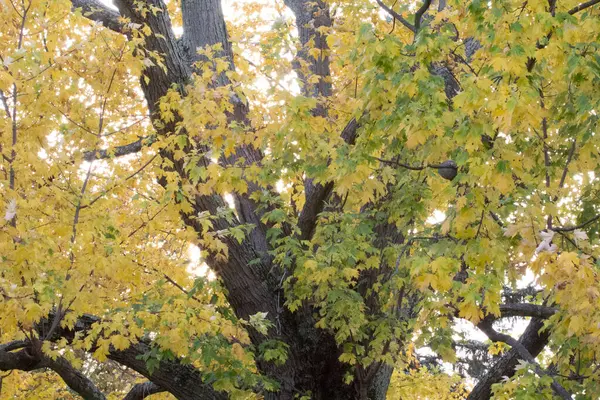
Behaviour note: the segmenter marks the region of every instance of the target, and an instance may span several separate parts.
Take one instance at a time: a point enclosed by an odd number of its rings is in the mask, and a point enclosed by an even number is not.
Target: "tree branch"
[[[37,350],[31,342],[15,341],[6,344],[0,345],[0,371],[20,370],[25,371],[32,371],[45,368],[48,368],[59,374],[65,383],[73,390],[87,400],[105,400],[104,394],[97,388],[93,382],[82,373],[74,368],[66,359],[59,357],[54,360],[42,354],[41,351]],[[22,348],[15,352],[10,352],[10,349]]]
[[[417,11],[415,14],[415,26],[414,24],[416,34],[419,31],[423,14],[427,11],[430,6],[432,2],[432,0],[425,0],[423,4]]]
[[[136,141],[125,145],[115,147],[112,149],[105,149],[92,151],[88,151],[84,153],[84,160],[90,162],[95,160],[104,159],[123,156],[139,152],[144,146],[143,138],[141,138]]]
[[[567,12],[571,15],[573,15],[578,12],[595,5],[599,3],[600,3],[600,0],[592,0],[582,3]]]
[[[41,362],[37,365],[41,368],[49,368],[61,376],[64,382],[73,390],[86,400],[105,400],[106,398],[102,392],[96,387],[94,383],[81,372],[75,369],[66,359],[59,357],[54,360],[46,356],[42,356]]]
[[[106,357],[141,374],[158,386],[178,398],[185,398],[191,400],[225,400],[227,397],[225,393],[215,391],[210,384],[204,382],[200,373],[196,368],[188,364],[183,364],[177,359],[170,361],[161,360],[151,373],[148,369],[146,362],[142,357],[151,351],[151,341],[141,340],[124,350],[116,350],[111,346]],[[75,323],[72,329],[61,327],[57,329],[49,340],[58,340],[64,337],[68,343],[72,342],[77,334],[84,334],[91,329],[92,325],[101,321],[98,317],[91,315],[82,315]],[[36,327],[41,336],[44,328],[44,322]],[[0,351],[0,370],[2,370],[2,355]],[[95,351],[95,343],[88,351]],[[52,320],[53,315],[49,315],[47,321]]]
[[[416,27],[411,24],[398,13],[383,3],[382,0],[376,0],[376,1],[381,8],[389,14],[395,19],[399,21],[403,25],[414,33],[418,30]]]
[[[0,351],[8,352],[24,348],[28,345],[28,342],[23,340],[17,340],[2,344],[0,346]]]
[[[559,185],[559,188],[563,188],[565,183],[568,172],[569,165],[572,160],[576,147],[576,140],[573,140],[571,147],[569,151],[565,165],[563,169],[563,171]]]
[[[476,326],[494,342],[502,342],[507,344],[517,351],[517,352],[522,359],[533,365],[537,374],[541,376],[547,376],[548,374],[542,370],[538,363],[536,362],[535,358],[523,344],[509,335],[497,332],[493,327],[491,322],[482,322]],[[553,376],[551,386],[555,393],[565,400],[571,400],[572,397],[560,384]]]
[[[600,215],[598,215],[578,225],[565,227],[555,227],[551,228],[552,231],[559,232],[569,232],[577,230],[583,228],[588,225],[600,219]]]
[[[97,0],[71,0],[74,9],[81,9],[84,16],[89,19],[97,22],[101,22],[104,26],[118,33],[122,33],[123,26],[119,21],[120,15],[117,11],[107,7],[101,2]]]
[[[149,396],[154,394],[166,391],[159,386],[152,382],[148,381],[149,382],[140,383],[136,384],[127,394],[122,400],[142,400]]]
[[[310,239],[314,231],[318,216],[322,211],[326,202],[332,191],[334,186],[334,182],[329,182],[324,185],[313,185],[305,187],[305,203],[300,213],[298,220],[298,226],[301,232],[300,239],[305,240]],[[354,145],[356,138],[359,125],[357,120],[353,118],[343,129],[341,136],[346,143],[350,145]]]
[[[546,319],[551,317],[553,315],[558,311],[556,308],[533,304],[523,303],[511,303],[507,304],[500,304],[501,317],[513,317],[517,316],[524,317],[533,317]]]
[[[40,359],[33,354],[29,348],[25,348],[15,352],[0,350],[0,371],[8,371],[12,370],[31,371],[39,368],[38,366]]]
[[[467,400],[489,400],[491,397],[491,386],[501,381],[506,376],[510,377],[514,375],[516,366],[519,360],[519,355],[516,349],[512,348],[496,361],[492,367],[479,380],[467,398]],[[544,326],[544,320],[533,317],[519,341],[529,352],[535,358],[544,348],[547,345],[549,337],[547,330],[543,330]]]

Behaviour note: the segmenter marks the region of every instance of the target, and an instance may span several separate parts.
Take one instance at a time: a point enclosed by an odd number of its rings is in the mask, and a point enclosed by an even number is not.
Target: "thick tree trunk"
[[[307,306],[292,314],[285,309],[283,293],[279,287],[280,273],[267,254],[269,249],[264,227],[254,204],[246,197],[235,195],[237,215],[240,223],[251,223],[256,227],[242,244],[232,239],[224,239],[229,251],[226,261],[207,255],[206,260],[223,281],[229,303],[239,318],[247,319],[258,312],[265,312],[275,327],[271,330],[269,339],[280,340],[289,346],[288,360],[282,367],[259,359],[257,365],[261,373],[274,379],[281,385],[279,391],[263,393],[265,399],[291,399],[304,395],[314,399],[359,399],[384,400],[393,368],[383,364],[368,381],[358,381],[351,385],[344,384],[346,373],[354,374],[353,367],[339,362],[340,350],[331,334],[315,328],[312,308]],[[184,95],[194,69],[193,63],[200,60],[196,50],[201,47],[220,43],[233,68],[234,62],[220,0],[182,0],[184,35],[180,41],[176,40],[165,4],[162,0],[151,0],[144,2],[160,9],[158,13],[141,14],[132,0],[114,0],[121,15],[140,25],[147,25],[153,33],[145,37],[145,49],[162,54],[166,70],[156,66],[146,69],[141,83],[158,135],[170,135],[181,120],[175,120],[165,125],[159,115],[157,103],[174,86]],[[297,69],[300,79],[304,80],[303,95],[322,99],[332,95],[328,48],[325,34],[316,28],[331,26],[332,22],[326,1],[286,0],[286,4],[295,13],[301,47],[297,56],[309,62],[309,71]],[[184,400],[227,398],[224,394],[216,392],[202,380],[201,374],[193,368],[176,362],[164,362],[151,374],[139,356],[149,349],[142,343],[123,351],[111,351],[110,358],[139,372],[159,387]],[[314,232],[319,214],[332,192],[333,183],[315,185],[307,178],[305,186],[306,201],[298,220],[301,239],[308,240]],[[504,375],[512,375],[518,357],[510,351],[476,387],[469,399],[489,399],[490,387]],[[206,211],[214,215],[226,203],[218,196],[195,196],[192,214],[183,216],[184,222],[201,235],[205,233],[194,217]],[[537,338],[538,324],[533,322],[521,341],[533,355],[538,354],[548,340],[542,335]],[[242,125],[247,123],[247,106],[233,98],[234,110],[227,118]],[[433,69],[447,81],[447,98],[452,98],[458,90],[446,67],[440,66]],[[379,225],[379,239],[399,243],[404,239],[395,229]],[[353,119],[340,134],[347,144],[354,144],[359,122]],[[260,161],[261,153],[250,147],[239,147],[235,152],[249,162]],[[95,14],[98,20],[106,21],[109,28],[118,31],[121,25],[114,21],[114,13],[107,11]],[[165,153],[164,157],[172,161],[174,170],[185,180],[186,176],[180,161]],[[249,333],[253,345],[257,347],[267,338],[250,328]],[[309,61],[307,47],[311,43],[322,52],[317,60]],[[98,5],[96,0],[73,0],[73,4],[89,9]],[[312,112],[317,116],[327,116],[327,110],[322,101]],[[214,230],[228,229],[230,223],[222,219],[214,221]],[[305,72],[321,77],[315,85],[308,85]],[[224,74],[217,78],[216,86],[229,83]],[[365,299],[377,310],[377,298]],[[366,297],[368,287],[361,293]],[[233,160],[221,160],[227,164]]]
[[[262,373],[279,381],[280,389],[277,393],[264,393],[266,399],[292,399],[297,395],[307,395],[314,399],[345,399],[384,398],[391,369],[383,369],[374,387],[370,388],[366,382],[358,389],[344,383],[344,377],[352,367],[339,363],[340,350],[332,336],[323,331],[316,330],[310,307],[293,314],[285,310],[283,294],[277,286],[278,278],[269,272],[275,270],[266,256],[268,249],[264,228],[257,217],[253,205],[245,198],[235,198],[240,223],[253,223],[257,227],[243,243],[225,239],[229,249],[228,261],[221,261],[208,255],[207,261],[223,281],[231,307],[238,317],[246,319],[257,312],[265,312],[276,326],[270,337],[285,342],[289,347],[288,361],[282,366],[258,360],[257,364]],[[193,62],[200,60],[196,50],[204,46],[220,43],[223,49],[222,55],[229,58],[233,69],[233,58],[221,7],[220,0],[182,0],[184,34],[179,44],[174,37],[165,4],[159,0],[147,2],[163,11],[142,16],[130,0],[116,0],[116,4],[121,14],[136,23],[149,25],[154,34],[146,37],[145,48],[163,54],[166,71],[158,67],[150,67],[144,71],[145,77],[140,80],[158,133],[167,135],[174,130],[177,120],[166,126],[160,121],[157,104],[174,83],[183,94],[194,67]],[[331,96],[331,85],[326,79],[329,74],[329,61],[325,37],[315,32],[314,27],[331,24],[327,7],[323,2],[311,8],[306,0],[288,2],[297,16],[300,39],[303,46],[314,36],[316,45],[325,51],[324,56],[311,67],[311,72],[324,77],[314,88],[305,87],[306,94],[314,96]],[[190,370],[180,370],[185,366],[165,364],[150,377],[141,361],[136,362],[134,355],[140,352],[111,352],[111,358],[138,371],[180,399],[197,399],[193,387],[201,382],[200,375]],[[303,210],[301,218],[302,237],[310,238],[318,215],[331,189],[330,185],[314,187],[309,184],[307,191],[307,210]],[[194,214],[207,211],[213,214],[225,204],[218,196],[197,196]],[[240,148],[236,150],[249,162],[258,161],[260,154],[250,148]],[[353,119],[342,134],[346,141],[353,142],[358,124]],[[241,104],[229,118],[240,123],[246,123],[246,110]],[[264,336],[250,329],[249,335],[256,347],[265,340]],[[192,216],[184,216],[184,221],[202,235],[203,231]],[[223,220],[216,220],[214,229],[228,229],[228,223]],[[316,11],[318,26],[307,28]],[[222,85],[229,83],[223,74],[215,84]],[[176,171],[185,177],[176,160],[172,160]],[[303,48],[298,57],[307,56]],[[319,109],[316,114],[324,114],[327,110]],[[261,263],[250,263],[261,258]],[[218,395],[209,392],[209,397]]]

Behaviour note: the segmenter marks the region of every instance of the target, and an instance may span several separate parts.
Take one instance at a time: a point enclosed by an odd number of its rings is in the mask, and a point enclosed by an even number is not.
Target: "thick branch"
[[[29,348],[26,348],[15,352],[0,350],[0,371],[20,370],[25,371],[31,371],[39,368],[38,365],[41,360],[32,353]]]
[[[334,183],[330,181],[324,185],[308,185],[305,189],[305,203],[298,219],[298,226],[301,232],[301,239],[306,240],[312,237],[318,216],[322,210],[333,189]],[[356,138],[359,125],[356,119],[352,119],[345,127],[340,135],[346,143],[350,145],[354,145]]]
[[[487,400],[491,398],[491,386],[496,383],[500,382],[506,376],[511,377],[514,375],[516,367],[520,358],[516,349],[512,348],[499,359],[478,382],[468,396],[467,400]],[[544,324],[543,319],[533,318],[524,332],[519,341],[533,357],[536,357],[548,343],[549,333],[544,329]]]
[[[89,19],[97,22],[101,22],[104,26],[118,33],[122,33],[122,25],[119,21],[120,16],[117,11],[109,8],[104,4],[97,0],[71,0],[74,9],[81,9],[84,16]]]
[[[139,357],[151,351],[149,344],[141,342],[121,351],[110,350],[108,358],[136,371],[176,397],[180,399],[199,400],[225,400],[228,396],[224,393],[217,392],[208,384],[204,383],[201,375],[197,369],[190,365],[186,365],[182,364],[178,361],[161,361],[158,367],[151,372],[148,369],[145,361]]]
[[[500,304],[501,317],[513,317],[517,316],[524,317],[533,317],[546,319],[549,318],[557,312],[556,308],[539,305],[523,303],[511,303],[507,304]]]
[[[547,375],[547,373],[543,371],[535,359],[535,358],[523,344],[509,335],[497,332],[489,322],[483,322],[478,324],[478,328],[486,334],[492,341],[505,343],[511,346],[519,355],[522,359],[533,365],[535,370],[538,375],[543,376]],[[555,393],[565,400],[569,400],[573,397],[553,378],[551,386]]]
[[[25,343],[27,347],[15,352],[8,351],[15,348],[23,347],[24,342],[11,342],[4,345],[0,345],[0,371],[7,371],[14,370],[31,371],[48,368],[59,374],[65,383],[82,397],[87,400],[105,400],[104,394],[95,386],[93,382],[82,373],[74,368],[66,359],[59,357],[54,360],[44,355],[34,349],[31,343]]]
[[[163,360],[151,373],[148,369],[147,364],[141,357],[151,351],[150,342],[141,341],[124,350],[116,350],[111,347],[107,356],[108,358],[141,374],[165,391],[169,392],[179,399],[200,400],[224,400],[228,397],[223,393],[215,391],[210,385],[204,382],[199,371],[191,365],[183,364],[178,360],[168,361]],[[57,340],[64,337],[70,343],[77,333],[85,333],[92,328],[93,324],[101,321],[97,317],[90,315],[84,315],[77,320],[72,330],[67,328],[59,327],[50,340]],[[44,324],[40,324],[37,329],[43,335]],[[54,316],[50,315],[48,320],[51,321]],[[93,345],[90,351],[96,350]]]
[[[89,151],[84,153],[84,160],[90,162],[94,160],[107,159],[113,157],[119,157],[139,152],[143,147],[144,145],[142,137],[140,139],[134,142],[124,145],[115,147],[112,149],[105,149],[93,151]]]
[[[320,96],[327,97],[332,95],[332,86],[329,79],[330,75],[330,68],[329,47],[327,43],[327,36],[318,29],[324,27],[331,27],[332,23],[329,12],[328,5],[322,0],[315,1],[301,0],[285,0],[285,5],[292,10],[295,16],[301,48],[296,57],[303,60],[309,65],[310,73],[319,76],[319,80],[317,84],[313,85],[308,82],[306,75],[299,63],[296,63],[295,70],[302,82],[303,95],[316,98]],[[308,52],[308,46],[314,43],[314,48],[320,50],[320,54],[315,57],[311,57]],[[326,110],[321,104],[312,112],[316,115],[326,116]]]
[[[66,359],[59,357],[54,360],[43,355],[41,362],[37,365],[42,368],[44,367],[52,369],[55,372],[60,375],[64,382],[73,390],[86,400],[105,400],[106,398],[102,392],[96,387],[94,383],[81,372],[75,369]]]
[[[28,342],[23,340],[15,340],[17,341],[13,341],[3,344],[0,345],[0,351],[8,352],[24,348],[28,345]]]
[[[152,382],[148,381],[149,382],[139,383],[134,386],[122,400],[142,400],[149,396],[154,394],[166,391],[159,386]]]

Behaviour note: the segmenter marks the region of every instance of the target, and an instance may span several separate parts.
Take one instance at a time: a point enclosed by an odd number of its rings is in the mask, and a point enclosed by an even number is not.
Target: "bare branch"
[[[0,346],[0,352],[3,351],[8,352],[20,349],[26,347],[28,344],[28,342],[23,340],[17,340],[2,344]]]
[[[568,171],[569,165],[572,160],[576,147],[576,140],[573,140],[572,144],[567,157],[559,185],[559,188],[563,188],[565,183]]]
[[[414,25],[416,34],[419,30],[421,25],[421,21],[424,13],[427,11],[430,6],[432,2],[432,0],[425,0],[423,4],[417,11],[415,14],[415,23]]]
[[[553,315],[558,311],[556,308],[533,304],[523,303],[511,303],[507,304],[500,304],[501,317],[513,317],[517,316],[524,317],[549,318]]]
[[[136,141],[125,145],[115,147],[112,149],[106,149],[93,151],[89,151],[84,153],[84,160],[90,162],[94,160],[107,159],[113,157],[119,157],[139,152],[146,145],[147,145],[153,141],[153,138],[141,138]]]
[[[600,3],[600,0],[592,0],[582,3],[567,12],[571,15],[575,15],[574,14],[585,9],[593,6],[599,3]]]
[[[515,372],[515,367],[518,363],[519,357],[517,350],[513,348],[498,359],[485,375],[481,377],[469,395],[467,400],[488,400],[491,396],[491,386],[496,383],[500,382],[505,376],[513,376]],[[533,318],[524,332],[519,341],[529,352],[534,357],[540,353],[548,343],[549,333],[543,329],[544,323],[543,319]]]
[[[383,3],[382,0],[376,0],[379,6],[396,20],[398,20],[400,23],[413,32],[417,32],[417,28],[411,24],[398,13]]]
[[[0,346],[0,371],[9,371],[13,370],[32,371],[39,369],[48,368],[59,374],[65,383],[73,390],[86,399],[93,400],[105,400],[104,394],[95,386],[93,382],[79,371],[74,368],[66,359],[59,357],[54,360],[42,354],[31,342],[15,341]],[[10,352],[9,350],[19,348],[23,348],[16,352]]]
[[[151,352],[152,342],[141,339],[138,343],[133,344],[125,350],[116,350],[111,346],[106,357],[139,373],[176,397],[194,400],[224,400],[228,397],[223,393],[215,391],[210,384],[205,383],[199,371],[191,365],[181,363],[178,359],[167,361],[163,359],[151,373],[148,369],[146,361],[141,357]],[[69,343],[73,341],[76,335],[86,334],[95,323],[99,323],[101,319],[95,316],[87,314],[78,318],[72,329],[60,326],[49,339],[54,341],[63,338]],[[42,335],[46,324],[53,320],[54,315],[50,314],[44,323],[39,324],[36,329]],[[3,355],[0,351],[0,370],[7,370],[15,368],[3,369]],[[92,352],[96,350],[96,346],[94,342],[88,351]],[[4,353],[5,354],[16,354],[14,353]]]
[[[81,9],[84,16],[89,19],[97,22],[101,22],[104,26],[118,33],[122,33],[122,25],[119,21],[120,15],[117,11],[107,7],[101,2],[97,0],[71,0],[74,9]]]
[[[600,215],[596,215],[596,216],[578,225],[566,227],[555,227],[551,228],[552,231],[557,232],[569,232],[584,228],[586,226],[600,219]]]
[[[0,351],[0,371],[20,370],[25,371],[31,371],[37,369],[40,360],[32,354],[29,349],[23,349],[16,352]]]

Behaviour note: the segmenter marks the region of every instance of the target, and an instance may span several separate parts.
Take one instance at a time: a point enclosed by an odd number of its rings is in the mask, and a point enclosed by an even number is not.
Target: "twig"
[[[576,146],[576,140],[573,140],[563,171],[559,185],[559,188],[563,188],[566,178],[568,172],[568,168],[574,154]]]
[[[600,215],[598,215],[578,225],[565,227],[559,227],[551,228],[552,231],[557,232],[569,232],[577,230],[582,228],[600,219]]]

